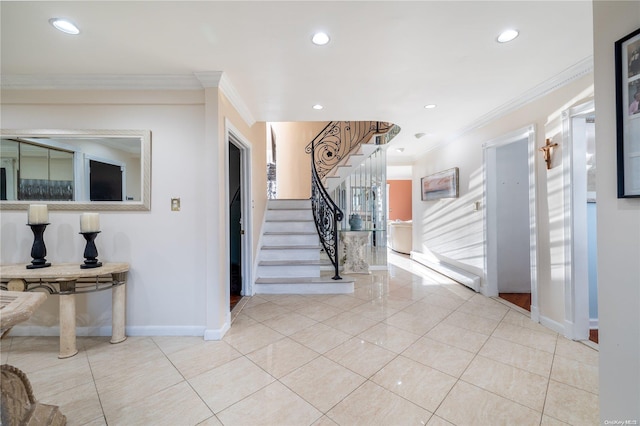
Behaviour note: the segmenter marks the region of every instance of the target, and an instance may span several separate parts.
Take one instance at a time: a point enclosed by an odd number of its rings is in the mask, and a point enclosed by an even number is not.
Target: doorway
[[[486,143],[484,147],[484,208],[486,268],[485,287],[481,290],[486,296],[503,298],[531,312],[532,319],[537,319],[537,278],[536,269],[537,257],[535,203],[535,129],[531,126]]]
[[[241,298],[242,290],[242,203],[241,178],[241,151],[231,140],[228,142],[229,154],[229,179],[228,193],[231,197],[229,205],[229,236],[230,280],[229,284],[230,296],[230,310],[234,307]]]
[[[563,113],[563,162],[565,166],[563,171],[565,214],[564,232],[566,237],[565,254],[565,336],[575,340],[591,340],[598,343],[597,266],[595,167],[595,113],[593,101],[568,110]]]
[[[89,188],[91,201],[123,201],[123,173],[122,166],[114,164],[110,164],[94,160],[89,160]]]
[[[225,168],[226,204],[228,208],[226,212],[226,238],[227,242],[226,251],[228,268],[226,292],[228,299],[229,313],[243,296],[249,296],[253,295],[252,278],[253,253],[252,230],[252,221],[251,154],[252,148],[250,142],[227,120],[225,124],[225,153],[226,161]]]

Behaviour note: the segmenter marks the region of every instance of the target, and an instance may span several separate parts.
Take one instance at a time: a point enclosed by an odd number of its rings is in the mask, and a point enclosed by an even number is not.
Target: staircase
[[[362,143],[348,155],[323,178],[323,183],[328,192],[332,193],[353,171],[376,151],[381,146],[371,143]]]
[[[257,278],[254,287],[256,294],[337,294],[352,293],[354,288],[354,279],[333,280],[331,274],[325,275],[321,274],[321,266],[331,263],[320,259],[321,247],[313,217],[310,199],[302,200],[268,200],[262,243],[258,257]]]

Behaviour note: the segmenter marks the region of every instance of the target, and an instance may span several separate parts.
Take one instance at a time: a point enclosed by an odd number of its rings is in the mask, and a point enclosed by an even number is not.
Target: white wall
[[[616,136],[614,51],[614,42],[640,27],[640,2],[595,1],[593,5],[594,27],[594,64],[595,86],[597,172],[596,179],[597,199],[598,279],[600,372],[600,382],[599,386],[601,423],[614,420],[631,420],[640,421],[640,199],[616,199],[616,150],[615,146]]]
[[[96,241],[100,260],[129,262],[131,266],[127,291],[127,334],[189,334],[202,335],[205,328],[205,265],[212,265],[215,270],[219,269],[219,259],[205,259],[207,240],[202,236],[207,213],[205,202],[210,195],[206,188],[218,183],[205,180],[205,110],[203,93],[199,91],[173,91],[164,93],[127,92],[117,93],[75,92],[68,99],[64,93],[50,92],[3,93],[2,126],[8,128],[113,129],[149,129],[152,133],[152,161],[151,212],[101,212],[101,232]],[[79,213],[50,211],[50,224],[45,233],[49,262],[81,262],[84,245],[79,234]],[[26,224],[26,211],[3,211],[1,217],[1,236],[0,263],[30,262],[31,234]],[[78,296],[77,312],[79,333],[103,334],[111,324],[111,306],[110,291]],[[58,319],[57,297],[49,297],[45,304],[21,329],[26,333],[54,334]],[[171,197],[181,197],[181,212],[170,211]],[[226,285],[216,279],[214,286]],[[218,197],[213,204],[218,208]],[[29,330],[29,326],[42,327]]]
[[[473,211],[472,204],[483,199],[483,143],[499,138],[509,133],[533,124],[536,128],[536,146],[543,146],[546,137],[561,144],[561,112],[570,107],[585,102],[593,95],[592,75],[588,74],[571,82],[480,128],[473,130],[450,142],[430,151],[413,164],[413,218],[414,222],[413,250],[440,259],[483,277],[485,260],[482,211]],[[546,324],[561,331],[564,326],[564,250],[562,160],[561,146],[553,153],[553,169],[547,170],[541,154],[536,158],[538,249],[538,305],[541,317]],[[420,178],[453,167],[460,167],[460,198],[426,202],[420,200]]]

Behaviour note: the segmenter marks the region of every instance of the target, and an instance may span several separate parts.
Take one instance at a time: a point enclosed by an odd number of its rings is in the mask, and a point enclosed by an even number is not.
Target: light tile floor
[[[71,359],[58,360],[58,339],[45,337],[10,337],[1,341],[2,360],[27,372],[39,401],[60,406],[70,425],[325,425],[563,425],[598,425],[598,351],[581,343],[570,341],[528,319],[524,314],[498,301],[486,298],[400,255],[389,254],[389,270],[357,276],[355,294],[310,296],[291,295],[250,297],[222,341],[205,341],[197,337],[130,337],[122,344],[112,345],[102,337],[78,338],[79,353]]]

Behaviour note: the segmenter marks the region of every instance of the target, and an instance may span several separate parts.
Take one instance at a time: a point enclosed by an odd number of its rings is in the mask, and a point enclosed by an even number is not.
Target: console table
[[[128,263],[104,263],[101,267],[88,269],[81,269],[79,264],[55,264],[50,267],[37,269],[27,269],[26,264],[4,265],[0,266],[0,289],[11,291],[45,291],[50,294],[59,295],[60,311],[60,341],[59,358],[66,358],[74,356],[78,351],[76,345],[76,314],[75,295],[112,289],[112,334],[111,343],[120,343],[126,339],[125,330],[126,283],[129,267]]]

